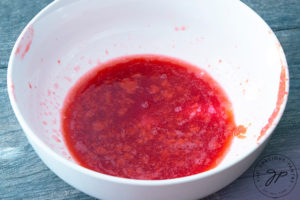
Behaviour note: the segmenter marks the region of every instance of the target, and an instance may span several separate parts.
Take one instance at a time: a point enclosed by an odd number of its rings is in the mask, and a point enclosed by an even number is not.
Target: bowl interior
[[[286,62],[281,47],[272,31],[256,14],[240,2],[200,1],[196,0],[184,1],[177,0],[171,2],[166,0],[142,1],[131,0],[123,1],[114,1],[82,0],[73,1],[50,12],[42,12],[24,31],[17,42],[11,58],[11,72],[8,77],[10,97],[24,120],[40,140],[59,155],[74,163],[63,141],[60,126],[60,112],[65,96],[69,90],[82,75],[100,63],[121,56],[137,54],[157,54],[169,56],[181,59],[206,70],[223,87],[232,103],[237,125],[243,125],[248,129],[243,139],[236,137],[225,158],[217,168],[223,167],[241,158],[246,154],[258,146],[257,139],[276,107],[282,69],[287,71]],[[277,116],[271,127],[275,126],[281,116]],[[272,132],[268,131],[266,137]]]

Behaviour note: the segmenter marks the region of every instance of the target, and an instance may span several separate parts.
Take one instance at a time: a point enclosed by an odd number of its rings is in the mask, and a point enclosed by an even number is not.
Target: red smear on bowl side
[[[265,135],[267,131],[271,126],[279,113],[282,104],[283,104],[286,93],[287,95],[286,88],[286,71],[284,66],[282,64],[281,70],[279,88],[277,98],[276,106],[273,112],[269,118],[268,121],[268,123],[263,127],[257,140],[258,141]]]
[[[27,54],[30,49],[32,42],[34,34],[34,30],[32,25],[30,25],[27,29],[24,35],[21,39],[20,43],[16,50],[15,55],[20,55],[23,60],[26,54]]]
[[[222,160],[230,145],[234,134],[245,131],[241,127],[237,128],[235,124],[231,104],[222,88],[204,71],[184,62],[160,56],[146,55],[119,58],[100,65],[81,78],[69,92],[65,100],[62,111],[62,129],[64,140],[73,158],[82,166],[101,173],[125,178],[158,180],[182,177],[191,175],[206,171],[214,167]]]
[[[184,26],[179,27],[175,26],[174,29],[176,31],[185,31],[187,28]]]
[[[11,92],[15,101],[16,101],[15,88],[14,84],[12,84],[10,86],[11,88]]]

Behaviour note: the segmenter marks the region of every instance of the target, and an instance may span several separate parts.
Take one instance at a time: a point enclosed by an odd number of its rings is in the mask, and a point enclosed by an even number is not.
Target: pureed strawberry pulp
[[[78,81],[69,93],[65,101],[62,113],[62,126],[64,138],[68,148],[74,159],[81,165],[95,171],[115,176],[136,179],[150,179],[154,180],[175,178],[187,176],[206,171],[214,167],[220,162],[229,146],[233,137],[233,133],[236,128],[230,103],[221,87],[204,71],[184,62],[160,56],[141,55],[119,58],[101,65],[94,69]]]

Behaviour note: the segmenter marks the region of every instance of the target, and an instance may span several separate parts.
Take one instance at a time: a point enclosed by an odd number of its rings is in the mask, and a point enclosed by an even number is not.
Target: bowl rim
[[[83,167],[62,157],[55,152],[36,136],[33,131],[26,122],[22,114],[19,109],[18,104],[15,99],[12,91],[10,88],[12,73],[14,67],[15,55],[17,48],[28,27],[32,25],[42,17],[55,10],[69,4],[75,3],[80,0],[55,0],[42,9],[26,26],[22,31],[13,47],[8,63],[7,78],[7,88],[10,102],[17,119],[25,133],[30,143],[34,143],[37,147],[62,164],[78,172],[88,176],[107,181],[131,185],[148,186],[152,186],[171,185],[195,181],[204,178],[215,175],[231,167],[244,160],[257,150],[262,145],[268,140],[277,126],[284,112],[287,103],[289,91],[289,73],[288,66],[284,52],[282,52],[282,59],[285,64],[286,82],[286,95],[278,113],[270,128],[266,132],[257,145],[249,151],[231,163],[223,166],[219,168],[217,167],[201,173],[179,178],[156,180],[141,180],[118,177],[100,173]],[[241,1],[231,1],[231,3],[236,3],[240,6],[246,7],[250,13],[254,14],[264,25],[270,29],[275,36],[275,38],[280,45],[278,38],[264,20],[253,10]]]

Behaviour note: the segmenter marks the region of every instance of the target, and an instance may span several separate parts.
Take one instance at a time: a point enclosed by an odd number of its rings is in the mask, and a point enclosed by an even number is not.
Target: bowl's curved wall
[[[247,131],[243,139],[235,138],[229,152],[221,164],[214,169],[194,176],[182,178],[183,182],[197,179],[197,186],[190,186],[189,192],[204,184],[199,180],[205,177],[212,176],[211,181],[217,185],[206,185],[215,189],[205,189],[205,194],[215,191],[234,179],[236,176],[228,177],[221,172],[239,161],[246,163],[234,165],[238,174],[246,169],[257,155],[259,143],[264,143],[278,122],[284,109],[287,97],[283,92],[282,101],[277,110],[280,83],[285,82],[284,92],[288,92],[288,70],[283,51],[276,37],[264,21],[240,1],[223,2],[223,1],[198,0],[184,1],[178,0],[170,2],[166,0],[142,1],[133,0],[121,1],[105,1],[91,0],[73,1],[61,0],[53,3],[36,16],[24,30],[16,43],[10,59],[8,73],[8,89],[11,103],[18,119],[35,149],[46,163],[65,180],[79,188],[93,195],[98,195],[93,191],[95,186],[78,182],[75,174],[82,178],[88,173],[92,173],[97,180],[108,176],[100,175],[75,165],[64,144],[60,128],[60,110],[66,94],[72,85],[85,73],[100,63],[119,56],[135,54],[160,54],[178,58],[205,69],[224,89],[232,102],[237,124],[245,126]],[[274,119],[264,137],[258,142],[261,130],[268,124],[270,117],[276,111]],[[178,185],[165,190],[169,192],[182,187]],[[101,191],[104,197],[113,191]],[[139,192],[147,190],[146,186],[141,186]],[[70,166],[70,173],[63,175]],[[282,79],[282,70],[287,75]],[[117,186],[127,188],[123,183]],[[223,180],[218,186],[218,180]]]

